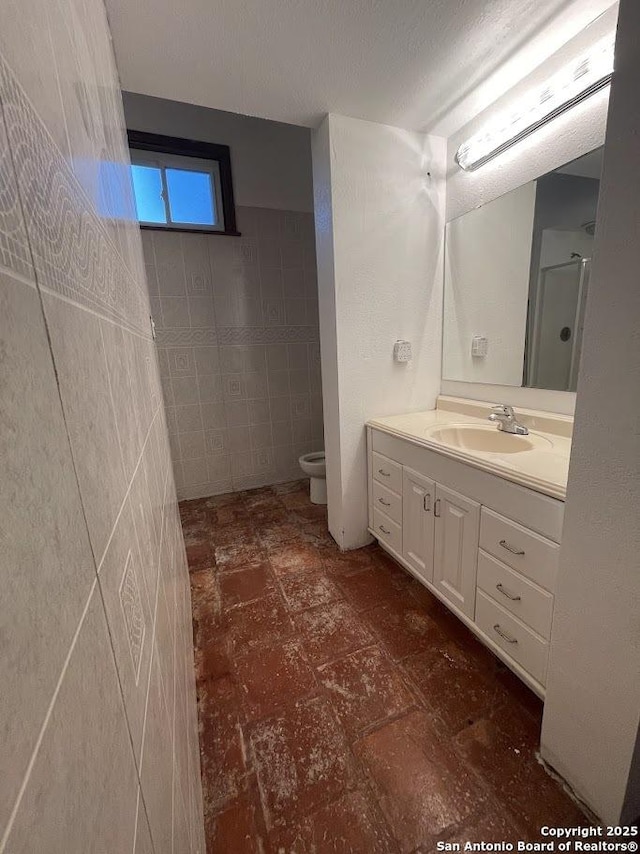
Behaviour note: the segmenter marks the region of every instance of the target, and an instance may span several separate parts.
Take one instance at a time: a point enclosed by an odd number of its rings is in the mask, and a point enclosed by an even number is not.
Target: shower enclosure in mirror
[[[581,350],[584,311],[593,246],[603,149],[598,149],[446,224],[444,329],[443,334],[443,379],[575,391]]]

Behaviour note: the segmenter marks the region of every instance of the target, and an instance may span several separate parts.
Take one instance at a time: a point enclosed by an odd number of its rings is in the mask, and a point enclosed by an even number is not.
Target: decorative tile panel
[[[255,241],[246,239],[240,240],[239,253],[241,259],[244,264],[251,265],[256,265],[258,260],[258,248]]]
[[[146,629],[137,575],[131,551],[129,551],[119,591],[123,615],[127,633],[136,682],[138,684]]]
[[[206,293],[208,288],[208,284],[204,274],[199,272],[192,272],[189,276],[187,283],[187,289],[189,293],[197,294]]]
[[[67,163],[6,64],[0,56],[0,97],[2,101],[8,142],[12,153],[38,281],[44,287],[150,338],[149,310],[145,284],[134,279]]]
[[[133,838],[136,809],[143,795],[154,845],[164,850],[162,829],[176,824],[173,779],[190,795],[190,838],[201,842],[203,831],[197,748],[185,782],[185,763],[178,758],[198,740],[187,569],[168,445],[139,228],[135,217],[121,96],[103,0],[10,0],[3,4],[0,32],[0,271],[3,275],[0,332],[16,337],[4,365],[16,384],[17,412],[36,412],[23,429],[9,431],[14,439],[5,481],[23,458],[31,460],[31,477],[18,479],[30,493],[27,511],[14,499],[11,506],[27,526],[34,513],[42,523],[27,536],[29,560],[13,560],[10,551],[0,556],[22,567],[24,604],[9,596],[7,607],[20,623],[30,614],[41,629],[30,634],[29,656],[44,671],[37,674],[38,691],[26,685],[18,647],[7,651],[4,685],[15,706],[16,737],[0,748],[5,781],[0,787],[0,818],[7,850],[138,850]],[[187,376],[210,355],[191,345],[160,350],[163,374]],[[188,293],[198,300],[212,289],[207,243],[200,240],[202,250],[189,269]],[[166,664],[175,662],[175,708],[162,695],[162,676],[173,671]],[[185,294],[179,276],[159,293],[155,271],[151,267],[154,297]],[[78,783],[70,801],[56,782],[63,777]],[[100,524],[99,537],[86,525],[90,503]],[[49,536],[40,560],[35,546],[54,525],[60,536]],[[147,693],[153,646],[153,674],[161,691]],[[47,615],[59,615],[55,632],[43,632]],[[149,643],[156,602],[160,609],[154,643]],[[163,771],[138,777],[140,755],[145,754],[144,768]],[[191,341],[210,343],[206,330],[198,330]],[[46,460],[38,460],[43,437]],[[209,448],[221,456],[215,438]],[[190,714],[177,717],[178,706]]]
[[[16,273],[32,279],[34,278],[27,236],[18,194],[11,152],[8,143],[2,111],[0,106],[0,264]]]

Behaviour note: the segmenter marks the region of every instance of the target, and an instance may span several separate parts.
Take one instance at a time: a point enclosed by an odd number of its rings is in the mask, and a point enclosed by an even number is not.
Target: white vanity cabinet
[[[476,574],[480,513],[480,505],[408,467],[402,467],[402,472],[396,472],[395,485],[402,483],[402,493],[397,493],[382,485],[379,479],[398,464],[375,452],[372,472],[373,532],[380,542],[391,549],[423,581],[432,585],[458,610],[473,619],[476,590]]]
[[[433,511],[435,500],[435,482],[409,468],[405,467],[403,473],[402,510],[402,555],[409,565],[423,581],[433,582],[434,556],[435,517]]]
[[[480,505],[453,491],[448,489],[408,467],[404,467],[401,513],[402,539],[401,556],[419,578],[437,587],[442,595],[469,617],[473,618],[476,582],[476,570]],[[382,542],[389,544],[378,518],[377,536]],[[381,501],[374,485],[374,504]]]
[[[452,611],[538,694],[544,696],[558,558],[564,508],[563,502],[472,466],[414,442],[369,426],[367,430],[369,455],[369,529],[382,546],[449,607]]]
[[[473,619],[475,609],[477,553],[479,532],[480,504],[437,483],[434,508],[435,524],[435,539],[433,585],[444,597],[469,618]]]

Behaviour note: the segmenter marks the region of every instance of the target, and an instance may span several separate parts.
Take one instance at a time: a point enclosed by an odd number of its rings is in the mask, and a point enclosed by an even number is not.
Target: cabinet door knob
[[[501,628],[499,624],[495,624],[493,627],[495,632],[500,636],[506,641],[511,644],[516,644],[518,643],[517,639],[511,636],[503,630]]]
[[[423,501],[423,507],[425,512],[430,512],[431,508],[431,497],[430,493],[426,493],[424,496]]]
[[[499,541],[499,545],[511,553],[515,555],[521,556],[525,555],[525,551],[511,545],[507,541],[503,539],[503,540]]]
[[[497,583],[496,588],[499,592],[507,598],[512,601],[521,601],[521,596],[512,594],[503,587],[502,583]]]
[[[434,515],[436,518],[440,518],[440,511],[441,499],[437,498],[434,503]]]
[[[379,529],[386,535],[390,535],[391,532],[388,530],[383,527],[385,526],[379,525]]]

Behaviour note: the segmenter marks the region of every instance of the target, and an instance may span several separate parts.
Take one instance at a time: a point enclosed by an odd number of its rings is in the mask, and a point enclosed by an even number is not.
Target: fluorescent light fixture
[[[459,147],[455,159],[463,170],[472,171],[480,167],[548,122],[570,109],[596,92],[610,84],[613,72],[614,50],[614,34],[595,44],[593,48],[552,77],[536,92],[524,98],[512,112],[504,113]]]

